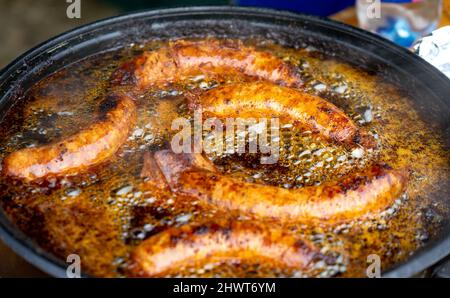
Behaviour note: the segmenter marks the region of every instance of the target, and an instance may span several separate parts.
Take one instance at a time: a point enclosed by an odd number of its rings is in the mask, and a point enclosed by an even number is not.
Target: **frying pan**
[[[20,99],[26,90],[41,79],[63,67],[89,56],[103,52],[116,50],[124,46],[154,38],[203,37],[207,36],[241,38],[257,37],[269,39],[287,47],[301,47],[307,44],[313,46],[321,51],[344,60],[374,74],[381,76],[407,93],[424,121],[437,126],[445,137],[446,146],[450,147],[450,80],[432,66],[411,52],[373,34],[331,20],[286,12],[265,9],[230,7],[190,7],[147,11],[124,15],[96,22],[73,30],[56,37],[32,49],[15,60],[0,72],[0,120],[15,101]],[[4,211],[0,209],[0,239],[26,260],[53,276],[64,277],[66,271],[64,262],[44,251],[25,235],[9,220]],[[440,261],[450,253],[450,225],[447,221],[439,235],[404,262],[383,273],[384,277],[406,277],[411,276]],[[448,190],[442,190],[445,197]]]

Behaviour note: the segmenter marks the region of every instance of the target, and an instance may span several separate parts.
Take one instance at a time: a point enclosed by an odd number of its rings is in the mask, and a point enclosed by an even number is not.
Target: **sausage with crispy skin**
[[[239,83],[224,85],[208,91],[198,96],[190,96],[190,104],[193,109],[200,108],[208,116],[215,116],[221,118],[267,118],[276,117],[294,124],[300,128],[317,133],[326,139],[351,146],[361,145],[366,148],[376,148],[376,142],[374,138],[358,126],[341,110],[331,103],[319,97],[308,94],[295,89],[280,86],[267,82],[255,82],[253,83]]]
[[[185,225],[179,228],[170,228],[146,240],[133,251],[132,258],[137,265],[135,275],[145,277],[155,277],[167,275],[183,268],[194,267],[205,262],[228,261],[236,260],[241,261],[273,263],[277,268],[288,268],[296,270],[304,270],[313,264],[318,259],[323,257],[318,250],[309,243],[280,230],[263,228],[253,223],[235,222],[227,225],[219,224]]]
[[[147,51],[133,61],[125,63],[113,76],[113,82],[120,83],[132,80],[141,88],[152,86],[163,86],[169,83],[181,82],[198,75],[204,75],[214,77],[226,75],[242,77],[242,75],[253,77],[292,87],[300,87],[302,83],[301,79],[292,66],[281,59],[268,52],[258,50],[253,47],[245,46],[241,41],[229,40],[202,40],[198,41],[179,40],[171,42],[166,46],[154,51]]]
[[[93,165],[103,162],[112,156],[126,140],[129,132],[133,126],[136,118],[136,107],[133,99],[124,95],[111,95],[102,102],[100,119],[95,123],[75,134],[60,141],[46,145],[32,148],[26,148],[12,153],[3,160],[3,173],[14,178],[19,178],[30,181],[50,175],[68,174],[77,173],[81,170]]]
[[[318,186],[310,186],[290,190],[272,186],[246,182],[222,174],[213,168],[213,164],[201,154],[189,153],[183,153],[177,154],[170,150],[161,150],[154,154],[155,161],[166,179],[167,184],[174,193],[196,197],[219,207],[264,217],[290,221],[309,222],[322,222],[333,223],[361,218],[376,214],[386,209],[404,192],[407,180],[407,173],[400,170],[392,170],[379,165],[372,166],[364,170],[335,181],[326,182]]]

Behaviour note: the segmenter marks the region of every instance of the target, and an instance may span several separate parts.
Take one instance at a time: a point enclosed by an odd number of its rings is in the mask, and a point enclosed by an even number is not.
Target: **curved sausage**
[[[205,114],[222,118],[240,118],[251,117],[256,119],[261,118],[277,117],[281,120],[287,121],[303,129],[317,133],[326,139],[351,146],[361,145],[366,148],[376,148],[376,142],[374,138],[356,125],[343,111],[331,103],[319,97],[308,94],[295,89],[280,86],[267,82],[255,82],[253,83],[239,83],[224,85],[208,91],[196,97],[191,95],[190,102],[191,108],[201,108]]]
[[[27,148],[14,152],[7,156],[3,161],[3,173],[14,178],[19,178],[30,181],[50,175],[69,174],[76,173],[90,166],[103,162],[112,156],[126,140],[129,132],[134,124],[136,117],[136,107],[133,99],[124,95],[111,95],[101,105],[101,115],[99,120],[95,123],[75,134],[60,141],[39,147]]]
[[[236,222],[226,225],[214,224],[194,225],[185,225],[179,228],[170,228],[146,240],[133,251],[132,258],[137,265],[136,276],[157,277],[190,266],[194,267],[201,262],[215,261],[246,260],[252,262],[264,261],[266,263],[272,263],[278,267],[285,267],[297,270],[305,270],[316,260],[323,257],[318,250],[309,243],[280,230],[270,229],[266,227],[262,228],[253,223]]]
[[[407,179],[407,172],[399,170],[392,170],[379,165],[372,166],[360,172],[352,174],[337,181],[326,182],[318,186],[309,186],[298,189],[285,189],[278,187],[246,182],[224,175],[213,169],[213,165],[207,158],[200,154],[183,153],[177,154],[170,150],[161,150],[154,154],[155,161],[166,180],[167,184],[174,193],[186,195],[195,197],[220,207],[264,217],[303,222],[322,222],[333,223],[361,218],[376,214],[388,208],[405,190]]]
[[[122,83],[133,79],[140,88],[156,85],[161,86],[176,82],[181,82],[200,74],[214,77],[225,75],[242,77],[244,75],[253,77],[292,87],[300,87],[302,83],[301,79],[292,66],[269,52],[261,51],[249,46],[245,46],[241,41],[227,40],[204,40],[196,41],[179,40],[171,42],[166,46],[154,51],[147,51],[133,61],[125,63],[113,76],[113,82]]]

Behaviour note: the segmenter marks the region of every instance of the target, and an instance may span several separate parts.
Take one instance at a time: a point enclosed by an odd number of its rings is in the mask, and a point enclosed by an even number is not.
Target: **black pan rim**
[[[329,19],[284,11],[263,8],[224,6],[200,6],[192,7],[146,10],[116,16],[97,21],[78,27],[54,37],[36,46],[24,53],[0,70],[0,85],[27,60],[41,53],[50,51],[60,46],[67,40],[96,30],[111,25],[131,20],[137,20],[150,17],[156,20],[176,16],[187,16],[195,14],[207,14],[214,18],[215,14],[239,15],[239,17],[251,16],[278,19],[307,21],[350,34],[360,39],[366,40],[377,43],[382,47],[386,48],[412,61],[431,73],[450,89],[450,81],[444,75],[423,59],[404,48],[398,46],[387,40],[369,32]],[[47,273],[56,277],[66,277],[66,269],[62,260],[58,259],[49,253],[41,249],[11,223],[1,211],[0,216],[0,239],[15,252],[27,261]],[[391,268],[383,273],[382,277],[409,277],[414,275],[437,262],[450,253],[450,236],[448,231],[442,238],[426,245],[417,251],[406,261]]]

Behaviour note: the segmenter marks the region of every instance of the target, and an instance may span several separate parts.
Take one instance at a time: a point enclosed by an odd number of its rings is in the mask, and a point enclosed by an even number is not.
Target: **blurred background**
[[[300,11],[312,14],[326,16],[343,9],[354,4],[355,0],[316,0],[313,5],[311,1],[299,1],[283,0],[279,1],[269,0],[153,0],[80,0],[81,6],[81,18],[67,18],[66,10],[72,0],[43,0],[39,1],[27,0],[0,0],[0,45],[0,69],[20,54],[37,44],[46,40],[51,37],[75,27],[100,19],[136,10],[169,7],[200,5],[239,5],[256,6],[277,7],[281,9]]]
[[[136,10],[198,5],[235,5],[268,7],[328,17],[343,22],[376,32],[404,46],[408,46],[420,35],[425,34],[435,28],[450,24],[450,0],[381,0],[382,6],[383,18],[373,19],[367,18],[368,4],[374,0],[224,0],[93,0],[0,0],[0,69],[24,52],[36,45],[58,34],[87,23],[100,19]],[[44,276],[46,275],[29,265],[0,242],[0,276]],[[81,18],[69,18],[66,13],[67,9],[75,1],[81,1]]]
[[[200,5],[235,5],[269,7],[323,16],[330,16],[335,19],[355,25],[358,24],[355,6],[355,0],[256,0],[79,0],[81,4],[81,18],[68,18],[66,14],[67,7],[75,0],[43,0],[39,1],[27,0],[0,0],[0,51],[0,69],[20,54],[37,44],[46,40],[51,37],[75,27],[100,19],[136,10],[169,7]],[[444,12],[441,18],[432,15],[428,18],[433,18],[439,21],[443,18],[449,23],[449,11],[450,1],[444,0]],[[391,27],[405,26],[401,21],[390,25]],[[386,2],[405,2],[405,0],[389,0]],[[410,39],[416,36],[410,37],[405,43],[410,43]],[[386,33],[392,35],[392,30]],[[372,24],[365,24],[366,28]],[[431,0],[437,2],[441,0]],[[429,11],[430,7],[425,9]]]
[[[374,0],[269,0],[78,0],[81,4],[81,18],[68,18],[66,14],[67,7],[75,0],[43,0],[39,1],[27,0],[0,0],[0,60],[0,68],[1,68],[25,51],[51,37],[75,27],[100,19],[136,10],[169,7],[200,5],[235,5],[268,7],[330,17],[354,25],[358,24],[355,3],[359,1],[359,9],[365,9],[363,2],[373,2]],[[450,0],[422,0],[422,2],[431,2],[430,6],[424,8],[418,7],[415,19],[424,21],[420,14],[429,11],[425,24],[431,23],[431,27],[436,27],[436,20],[445,19],[444,23],[450,24],[449,10]],[[388,30],[384,27],[380,29],[389,38],[396,38],[393,32],[407,32],[408,28],[404,29],[409,23],[396,20],[399,22],[390,22]],[[444,1],[444,12],[441,17],[437,16],[433,7]],[[417,36],[411,34],[406,37],[406,46]],[[411,2],[414,0],[380,0],[384,2]],[[370,28],[376,24],[366,23],[362,25],[371,30],[375,31],[379,28]],[[398,10],[393,14],[402,14]]]

